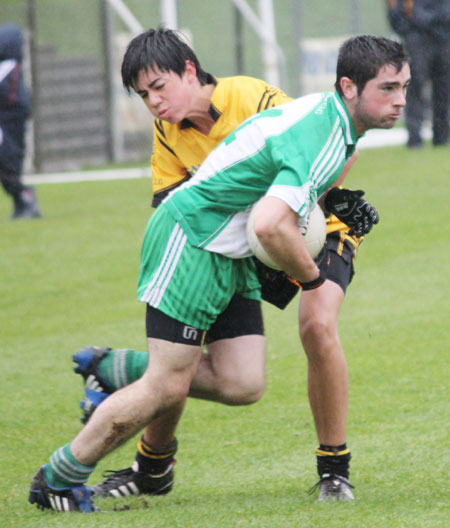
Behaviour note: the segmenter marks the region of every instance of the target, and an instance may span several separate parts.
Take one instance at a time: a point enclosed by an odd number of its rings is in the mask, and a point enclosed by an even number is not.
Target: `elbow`
[[[255,233],[258,238],[263,245],[278,236],[278,231],[276,227],[273,223],[268,222],[263,218],[255,218],[254,225],[253,223]]]

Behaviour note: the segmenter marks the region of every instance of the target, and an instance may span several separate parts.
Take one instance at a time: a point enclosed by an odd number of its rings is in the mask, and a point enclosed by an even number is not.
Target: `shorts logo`
[[[196,328],[189,326],[185,325],[183,329],[183,338],[187,340],[197,340],[198,338],[198,331]]]

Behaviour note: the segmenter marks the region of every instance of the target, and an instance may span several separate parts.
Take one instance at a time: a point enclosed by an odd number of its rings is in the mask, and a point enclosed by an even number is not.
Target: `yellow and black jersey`
[[[261,80],[244,76],[236,76],[227,78],[211,79],[216,85],[212,95],[209,112],[215,122],[208,136],[198,131],[187,119],[178,124],[171,124],[156,118],[154,125],[154,136],[153,153],[151,161],[153,184],[153,206],[157,206],[169,191],[194,175],[203,161],[212,150],[247,118],[263,110],[288,102],[293,100],[281,90],[272,86]]]

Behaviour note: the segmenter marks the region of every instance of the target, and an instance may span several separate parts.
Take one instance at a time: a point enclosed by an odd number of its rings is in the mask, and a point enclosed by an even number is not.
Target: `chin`
[[[385,121],[379,124],[377,128],[384,129],[389,129],[393,128],[396,123],[396,120],[388,120],[390,121]]]

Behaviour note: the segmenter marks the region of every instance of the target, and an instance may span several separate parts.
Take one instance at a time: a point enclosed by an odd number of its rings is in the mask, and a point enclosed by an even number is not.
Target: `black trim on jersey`
[[[162,125],[162,121],[160,119],[156,119],[158,120],[155,120],[155,125],[158,130],[163,137],[166,138],[166,135],[164,129]]]
[[[158,136],[158,139],[161,144],[172,154],[175,156],[176,156],[175,152]]]
[[[221,113],[216,107],[211,104],[208,111],[209,113],[209,114],[214,121],[215,123],[220,118],[221,114]]]
[[[194,124],[188,119],[183,119],[180,123],[180,130],[183,130],[189,128],[194,127]]]
[[[213,120],[215,123],[220,118],[221,114],[221,112],[215,107],[211,104],[210,103],[210,108],[209,106],[208,112],[210,116]],[[183,130],[191,127],[195,128],[195,125],[188,119],[186,118],[181,121],[180,125],[180,129]]]
[[[163,189],[155,193],[154,193],[152,201],[152,207],[156,208],[166,197],[172,190],[179,186],[190,178],[191,177],[188,172],[185,177],[181,180],[177,181],[176,183],[169,187]]]
[[[267,109],[273,106],[271,103],[272,103],[272,100],[275,96],[275,94],[271,94],[273,95],[269,95],[271,96],[269,97],[264,109]]]
[[[257,109],[257,113],[261,112],[261,111],[266,109],[269,108],[270,103],[273,98],[276,95],[274,94],[269,95],[269,91],[267,89],[263,94],[261,98]],[[266,98],[267,98],[267,102],[264,102]]]

